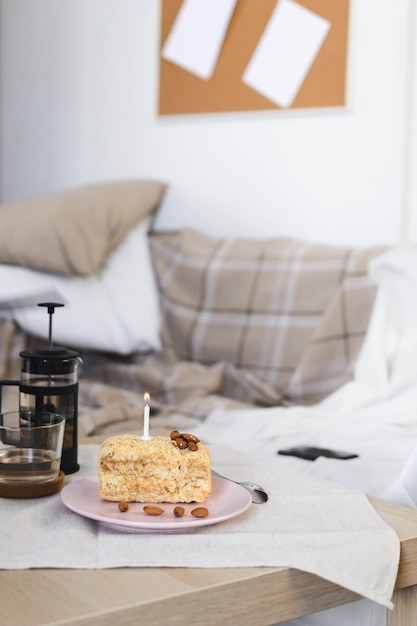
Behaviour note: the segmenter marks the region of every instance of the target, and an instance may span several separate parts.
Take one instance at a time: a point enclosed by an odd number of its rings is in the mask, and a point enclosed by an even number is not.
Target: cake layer
[[[196,450],[180,449],[174,440],[167,437],[155,437],[150,440],[142,440],[138,435],[124,435],[112,436],[105,440],[101,446],[98,459],[99,497],[105,500],[131,502],[164,502],[171,503],[204,502],[210,494],[212,487],[210,457],[209,451],[200,441]]]

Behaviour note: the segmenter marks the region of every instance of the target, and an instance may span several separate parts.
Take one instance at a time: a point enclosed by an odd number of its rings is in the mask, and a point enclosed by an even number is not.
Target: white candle
[[[149,404],[150,400],[150,396],[148,392],[147,391],[144,395],[144,403],[145,401],[144,411],[143,435],[141,438],[143,440],[151,440],[152,438],[149,434],[149,424],[150,408]]]

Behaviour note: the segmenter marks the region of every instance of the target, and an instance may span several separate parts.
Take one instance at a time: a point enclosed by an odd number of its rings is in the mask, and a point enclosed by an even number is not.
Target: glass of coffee
[[[12,411],[10,412],[0,413],[0,483],[41,483],[54,480],[59,475],[64,433],[65,418],[57,413],[37,412]]]

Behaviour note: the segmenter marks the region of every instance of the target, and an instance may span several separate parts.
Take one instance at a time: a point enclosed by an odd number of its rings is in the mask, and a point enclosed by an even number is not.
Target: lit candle
[[[144,395],[144,400],[145,404],[144,409],[144,417],[143,432],[143,436],[140,438],[143,440],[151,440],[152,438],[149,434],[149,424],[150,408],[149,404],[150,400],[150,396],[148,392],[147,391]]]

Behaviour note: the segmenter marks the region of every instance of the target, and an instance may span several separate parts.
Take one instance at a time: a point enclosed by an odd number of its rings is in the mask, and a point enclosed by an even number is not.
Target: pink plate
[[[127,512],[123,513],[119,511],[117,502],[104,501],[98,497],[98,481],[97,477],[80,479],[66,485],[61,492],[61,500],[67,508],[80,515],[98,521],[105,525],[120,531],[137,533],[162,532],[177,532],[194,529],[203,526],[215,524],[237,516],[247,510],[251,504],[251,496],[243,487],[225,479],[213,476],[213,486],[212,493],[203,504],[181,504],[185,509],[185,515],[180,518],[175,518],[173,510],[177,504],[165,503],[156,505],[165,510],[164,514],[157,516],[150,516],[143,511],[144,503],[129,503],[129,508]],[[191,510],[201,505],[208,509],[209,515],[205,518],[196,518],[191,515]]]

